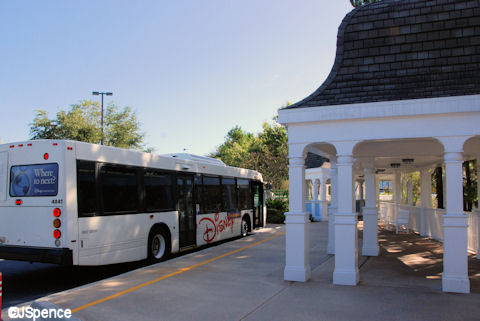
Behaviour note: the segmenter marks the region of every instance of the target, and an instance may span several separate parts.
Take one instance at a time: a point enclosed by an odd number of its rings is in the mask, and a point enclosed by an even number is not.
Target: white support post
[[[398,170],[395,171],[394,183],[393,190],[394,188],[393,194],[395,207],[395,218],[397,217],[399,208],[400,208],[401,202],[402,187],[401,184],[401,172]]]
[[[409,206],[413,206],[413,179],[410,177],[407,182],[407,201]]]
[[[305,211],[304,197],[305,193],[305,174],[304,157],[289,157],[289,201],[290,211],[285,215],[286,233],[286,264],[284,272],[284,280],[304,282],[310,278],[311,272],[309,256],[310,246],[309,228],[308,227],[309,219],[308,215]]]
[[[477,207],[474,212],[476,215],[478,229],[477,232],[477,259],[480,259],[480,156],[478,157],[477,158],[477,184],[478,200]]]
[[[320,193],[319,210],[320,220],[323,221],[327,221],[328,219],[328,212],[327,208],[328,204],[327,197],[327,190],[326,185],[327,177],[323,176],[322,176],[319,181],[320,185]]]
[[[426,218],[427,210],[432,208],[432,189],[431,174],[428,168],[422,168],[420,172],[420,193],[421,201],[420,232],[419,230],[420,235],[425,236],[426,234],[425,220]]]
[[[322,201],[326,201],[326,177],[322,177],[320,180],[320,200]]]
[[[470,285],[468,277],[468,263],[467,240],[468,217],[463,212],[463,171],[462,164],[463,162],[462,153],[458,152],[445,152],[444,157],[446,172],[446,212],[443,225],[444,233],[444,270],[442,276],[442,288],[444,292],[470,293]]]
[[[328,239],[327,254],[335,254],[335,227],[334,225],[335,221],[335,217],[337,210],[337,192],[338,186],[337,181],[338,171],[336,163],[336,159],[332,157],[330,160],[331,167],[330,168],[331,192],[331,201],[330,206],[328,210]]]
[[[476,210],[479,214],[480,212],[480,156],[478,156],[476,160],[477,178],[477,188],[478,198],[477,196],[478,201]]]
[[[318,213],[317,208],[318,210],[319,196],[319,192],[318,183],[319,179],[317,178],[315,178],[312,180],[313,184],[313,189],[312,208],[312,215],[313,219],[317,220],[321,220],[320,214]]]
[[[363,233],[363,239],[362,256],[378,256],[379,252],[378,241],[378,214],[375,202],[375,169],[372,167],[364,169],[365,183],[365,206],[363,209],[363,220],[364,224]]]
[[[353,185],[353,159],[351,155],[337,156],[338,180],[338,208],[335,217],[335,267],[333,277],[333,284],[350,285],[356,285],[359,281],[358,258],[357,240],[358,236],[357,229],[357,217],[353,207],[354,190]]]

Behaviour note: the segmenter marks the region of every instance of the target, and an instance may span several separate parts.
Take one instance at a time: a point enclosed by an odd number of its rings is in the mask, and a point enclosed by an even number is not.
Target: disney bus
[[[248,232],[265,224],[265,214],[262,177],[260,173],[252,170],[230,167],[215,159],[187,154],[156,155],[106,146],[65,140],[35,140],[0,145],[0,258],[71,265],[103,265],[147,259],[153,262],[164,260],[172,253],[238,236],[245,236]]]

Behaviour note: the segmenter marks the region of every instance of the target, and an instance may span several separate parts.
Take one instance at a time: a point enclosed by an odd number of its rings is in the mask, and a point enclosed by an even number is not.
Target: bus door
[[[263,214],[264,216],[263,209],[263,185],[261,182],[257,182],[253,181],[252,184],[252,196],[254,208],[254,220],[253,227],[255,228],[259,227],[263,227]]]
[[[177,176],[177,208],[179,212],[179,236],[180,248],[191,246],[196,244],[196,219],[193,194],[193,176],[181,174]]]

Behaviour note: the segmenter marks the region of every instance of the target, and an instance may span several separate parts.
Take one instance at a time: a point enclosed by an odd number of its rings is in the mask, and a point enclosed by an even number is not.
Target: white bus
[[[66,140],[35,140],[24,142],[0,145],[0,258],[70,265],[103,265],[147,259],[153,262],[163,260],[170,254],[194,247],[246,234],[250,231],[265,224],[262,175],[255,171],[227,166],[219,160],[186,154],[156,155],[111,147]]]

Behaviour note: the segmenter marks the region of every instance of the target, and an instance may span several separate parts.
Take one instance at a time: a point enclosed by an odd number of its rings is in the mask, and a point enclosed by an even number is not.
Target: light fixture
[[[104,119],[104,98],[103,100],[104,95],[108,96],[112,96],[114,94],[111,92],[102,92],[94,91],[93,90],[92,95],[100,95],[102,96],[101,101],[101,141],[101,145],[103,145],[104,139],[104,131],[103,127]]]

